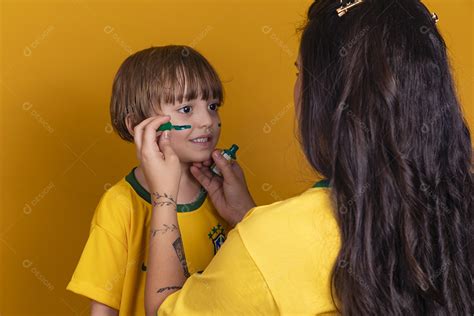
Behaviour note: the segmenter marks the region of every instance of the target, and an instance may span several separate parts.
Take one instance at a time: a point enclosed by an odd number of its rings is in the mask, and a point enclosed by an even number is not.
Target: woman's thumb
[[[164,131],[160,138],[159,143],[160,150],[165,156],[165,158],[170,155],[174,154],[174,152],[170,145],[170,136],[171,136],[169,131]]]
[[[231,167],[231,162],[224,158],[219,151],[215,151],[213,154],[213,159],[217,167],[225,180],[229,181],[233,181],[235,178],[235,176]]]

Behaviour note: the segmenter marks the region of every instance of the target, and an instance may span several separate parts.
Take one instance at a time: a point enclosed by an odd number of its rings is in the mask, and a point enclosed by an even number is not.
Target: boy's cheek
[[[221,132],[220,128],[218,128],[215,134],[215,144],[217,144],[218,140],[219,142]]]
[[[215,136],[214,145],[215,147],[219,141],[220,137],[219,134],[216,138]]]
[[[171,144],[172,148],[180,148],[186,145],[188,137],[184,136],[185,135],[180,134],[180,131],[172,131],[171,138]]]
[[[169,120],[175,125],[189,125],[191,124],[187,118],[183,115],[179,113],[177,113],[173,111],[173,112],[168,113],[165,115],[169,115],[171,119]]]

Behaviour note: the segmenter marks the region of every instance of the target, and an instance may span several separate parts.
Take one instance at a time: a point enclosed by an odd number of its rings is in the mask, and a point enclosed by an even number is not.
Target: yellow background
[[[294,30],[303,20],[310,1],[305,0],[269,1],[181,1],[176,0],[158,1],[1,1],[1,158],[0,281],[0,315],[88,315],[89,301],[64,290],[74,269],[87,237],[91,217],[100,196],[136,164],[134,146],[121,141],[111,130],[108,108],[113,77],[120,64],[130,53],[152,46],[171,44],[188,44],[200,50],[217,69],[225,83],[227,101],[221,110],[223,129],[220,146],[227,147],[234,142],[240,145],[238,159],[245,169],[250,189],[258,204],[270,203],[300,193],[316,180],[305,163],[295,141],[292,91],[296,73],[293,64],[297,55],[298,36]],[[473,88],[473,0],[432,0],[425,3],[441,17],[439,24],[449,47],[460,95],[470,126],[474,126]]]

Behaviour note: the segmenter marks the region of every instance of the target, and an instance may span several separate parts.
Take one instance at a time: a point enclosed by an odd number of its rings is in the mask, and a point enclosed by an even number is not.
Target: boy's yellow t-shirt
[[[340,248],[340,239],[339,230],[330,201],[330,189],[326,180],[317,183],[314,187],[296,197],[269,205],[254,208],[246,216],[229,234],[226,242],[202,274],[194,274],[187,280],[182,289],[170,295],[163,303],[158,311],[158,315],[317,315],[337,315],[336,309],[331,297],[331,282],[330,275]]]
[[[131,172],[108,190],[101,199],[97,207],[91,223],[90,234],[78,264],[67,289],[119,310],[119,315],[145,315],[144,306],[144,293],[150,231],[150,223],[152,212],[150,194],[140,185],[135,176],[134,168]],[[228,227],[225,221],[219,217],[215,209],[207,197],[207,193],[202,189],[200,194],[194,203],[183,205],[178,205],[178,220],[188,265],[188,269],[190,273],[202,272],[206,267],[226,238]]]

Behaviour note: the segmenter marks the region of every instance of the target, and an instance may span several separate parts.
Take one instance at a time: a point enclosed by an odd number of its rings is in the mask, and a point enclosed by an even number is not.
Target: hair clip
[[[341,6],[336,11],[339,17],[341,17],[346,14],[349,10],[358,5],[364,2],[364,0],[358,0],[350,1],[345,4],[343,4],[343,0],[340,0]]]
[[[439,20],[439,18],[436,13],[433,12],[431,16],[431,17],[435,24],[437,24],[437,23]]]

